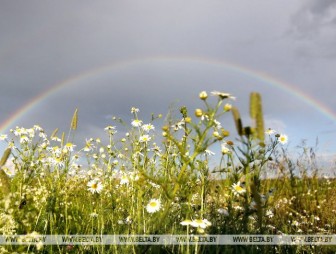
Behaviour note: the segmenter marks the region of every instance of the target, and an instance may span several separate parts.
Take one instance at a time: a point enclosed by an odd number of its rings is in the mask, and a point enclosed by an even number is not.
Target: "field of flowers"
[[[148,123],[143,121],[137,108],[131,107],[132,120],[128,122],[118,118],[112,118],[113,124],[105,128],[106,137],[87,138],[82,148],[74,143],[78,119],[78,111],[74,113],[69,132],[58,134],[57,130],[49,136],[41,127],[36,125],[29,129],[18,127],[12,130],[10,135],[0,135],[0,142],[6,143],[8,147],[0,162],[0,235],[20,235],[39,234],[48,235],[67,234],[71,235],[154,234],[162,235],[195,234],[336,234],[336,180],[318,175],[320,170],[313,149],[303,148],[300,158],[292,158],[286,151],[287,136],[272,129],[264,129],[260,95],[252,92],[250,112],[252,121],[251,127],[243,126],[238,110],[229,103],[235,98],[227,93],[213,92],[211,97],[204,91],[199,94],[200,108],[190,111],[185,107],[181,107],[175,118],[172,113],[164,119],[159,115],[153,115]],[[38,244],[28,246],[0,246],[0,253],[240,253],[334,253],[336,248],[332,246],[182,246],[137,246],[133,245],[55,246]],[[222,126],[222,116],[226,114],[232,114],[238,133],[237,138]]]

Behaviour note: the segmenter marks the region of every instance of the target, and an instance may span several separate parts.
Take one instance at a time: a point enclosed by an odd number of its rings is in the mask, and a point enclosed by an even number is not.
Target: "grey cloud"
[[[0,10],[0,30],[1,34],[0,55],[1,94],[6,94],[0,101],[0,119],[4,120],[15,110],[26,104],[33,97],[60,82],[106,65],[130,59],[161,55],[174,56],[198,56],[205,59],[217,59],[232,62],[292,82],[295,86],[315,95],[317,84],[322,88],[316,94],[316,98],[336,106],[330,92],[335,77],[332,57],[323,63],[326,56],[333,56],[335,34],[332,26],[324,26],[324,21],[332,21],[333,4],[328,1],[310,1],[306,4],[290,0],[261,2],[257,1],[204,1],[200,0],[184,1],[173,0],[123,1],[104,0],[100,1],[70,1],[60,0],[56,2],[35,0],[14,2],[6,0],[2,2]],[[166,63],[141,64],[91,79],[91,83],[82,80],[76,85],[68,87],[51,97],[37,108],[29,112],[19,121],[25,126],[38,123],[51,129],[58,127],[66,129],[76,106],[80,111],[80,123],[84,126],[80,135],[86,131],[96,133],[111,122],[107,115],[130,117],[129,110],[131,106],[140,107],[142,117],[149,116],[152,111],[165,114],[170,104],[175,102],[177,107],[184,103],[192,110],[197,106],[197,95],[200,90],[218,90],[232,93],[238,97],[237,104],[247,115],[248,109],[248,94],[251,90],[263,92],[264,96],[265,112],[270,119],[282,119],[286,124],[304,116],[307,105],[293,98],[280,90],[248,77],[242,78],[214,65],[192,63],[178,64],[167,61]],[[282,36],[290,24],[294,26],[291,37]],[[289,22],[291,13],[296,13],[296,18]],[[307,37],[311,31],[317,35]],[[307,55],[312,60],[306,61]]]

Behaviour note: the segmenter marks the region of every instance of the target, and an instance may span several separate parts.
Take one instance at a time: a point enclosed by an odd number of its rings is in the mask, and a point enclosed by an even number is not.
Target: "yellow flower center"
[[[244,190],[241,186],[237,185],[239,186],[235,186],[235,190],[238,192],[242,192]]]
[[[156,207],[157,205],[158,204],[154,201],[152,201],[152,203],[151,201],[149,205],[152,207]]]

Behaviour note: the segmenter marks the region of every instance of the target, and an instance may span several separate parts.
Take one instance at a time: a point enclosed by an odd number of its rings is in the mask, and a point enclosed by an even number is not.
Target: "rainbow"
[[[309,105],[334,122],[336,122],[336,114],[322,103],[303,91],[288,83],[275,78],[264,72],[221,60],[216,59],[192,56],[155,56],[157,57],[152,57],[133,59],[118,62],[106,65],[83,72],[55,84],[50,88],[33,98],[13,113],[10,117],[0,124],[0,134],[6,131],[15,124],[15,122],[28,112],[39,105],[43,101],[56,92],[64,88],[75,84],[88,78],[98,76],[108,71],[115,70],[121,70],[136,65],[141,64],[172,61],[191,63],[195,63],[211,65],[224,68],[235,73],[251,78],[274,87],[295,97]]]

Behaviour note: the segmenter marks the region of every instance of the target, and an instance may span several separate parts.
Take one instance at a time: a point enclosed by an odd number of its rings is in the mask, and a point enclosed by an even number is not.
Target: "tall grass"
[[[10,136],[0,135],[1,142],[7,142],[8,147],[1,161],[0,233],[4,235],[16,234],[21,235],[34,233],[50,235],[57,234],[108,235],[115,234],[328,234],[336,233],[335,179],[320,178],[318,165],[313,152],[308,153],[306,147],[299,158],[293,159],[282,146],[288,140],[284,134],[264,130],[260,94],[251,94],[251,117],[254,123],[251,127],[243,126],[238,110],[231,105],[232,95],[214,92],[214,100],[209,99],[206,92],[201,92],[200,97],[202,105],[191,114],[186,107],[181,107],[178,120],[168,116],[161,128],[155,124],[163,116],[154,114],[148,123],[142,122],[138,108],[131,108],[132,120],[127,122],[115,117],[114,124],[105,128],[106,138],[87,138],[83,147],[74,145],[73,135],[77,129],[78,111],[75,111],[68,135],[53,132],[49,137],[41,127],[36,125],[28,129],[18,127],[12,130]],[[37,244],[30,246],[12,246],[0,247],[2,253],[131,253],[287,253],[292,252],[323,253],[336,250],[332,247],[296,246],[104,246],[45,246]],[[227,130],[222,127],[221,118],[232,111],[239,138],[233,140]],[[272,178],[264,178],[265,174],[276,176]]]

